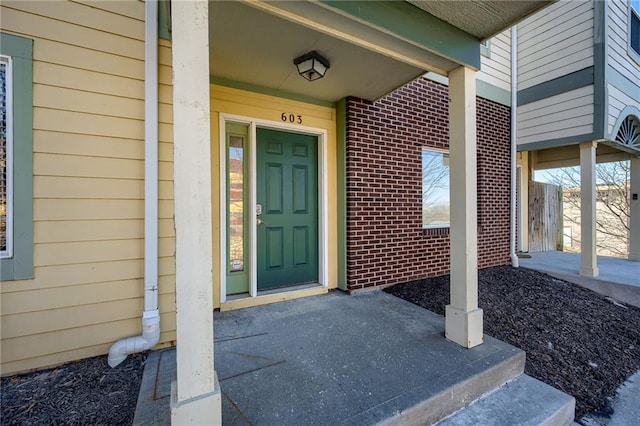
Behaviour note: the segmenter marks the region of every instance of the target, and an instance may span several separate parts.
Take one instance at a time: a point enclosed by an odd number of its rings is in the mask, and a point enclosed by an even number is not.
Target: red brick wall
[[[448,228],[422,230],[422,215],[421,150],[423,146],[448,149],[448,87],[422,77],[375,103],[355,98],[347,99],[347,281],[349,290],[403,282],[447,274],[449,270],[449,232]],[[478,222],[479,268],[509,263],[509,183],[510,173],[509,108],[482,98],[477,99],[478,134]]]

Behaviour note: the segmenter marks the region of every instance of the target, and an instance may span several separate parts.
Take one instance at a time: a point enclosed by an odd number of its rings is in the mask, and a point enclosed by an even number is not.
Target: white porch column
[[[630,211],[629,226],[630,230],[629,241],[629,252],[628,259],[631,260],[640,261],[640,158],[634,158],[629,161],[631,161],[630,176],[631,176],[630,191],[631,196],[630,203]]]
[[[579,271],[580,275],[596,277],[600,274],[597,266],[596,243],[596,175],[595,169],[596,163],[596,142],[585,142],[580,145],[581,201],[581,265]]]
[[[476,72],[468,68],[460,67],[449,73],[449,134],[450,156],[450,241],[451,297],[450,304],[446,306],[446,337],[465,347],[470,348],[483,343],[483,312],[478,306],[477,243],[477,172],[476,149]]]
[[[171,407],[171,424],[195,424],[204,425],[221,424],[221,395],[214,369],[212,272],[212,217],[210,139],[208,1],[204,0],[172,1],[172,28],[174,135],[174,178],[175,200],[176,256],[177,381],[172,384]]]

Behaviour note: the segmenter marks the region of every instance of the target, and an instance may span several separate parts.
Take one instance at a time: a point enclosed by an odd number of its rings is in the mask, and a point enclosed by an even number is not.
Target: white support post
[[[176,283],[177,381],[172,383],[171,408],[171,425],[193,424],[210,425],[221,424],[221,393],[214,369],[213,325],[212,216],[210,141],[209,57],[208,1],[204,0],[172,1],[173,102],[175,219],[176,245]]]
[[[450,277],[451,297],[450,304],[446,306],[446,337],[462,346],[470,348],[483,343],[483,312],[478,307],[477,242],[477,170],[476,147],[476,71],[460,66],[449,74],[449,133],[451,182],[450,187]]]
[[[518,249],[523,252],[529,252],[529,228],[528,219],[529,215],[528,210],[528,201],[529,197],[528,192],[529,181],[531,180],[529,158],[529,154],[527,151],[518,153],[518,164],[520,168],[520,178],[519,197],[520,201],[519,228],[519,245]]]
[[[597,142],[585,142],[580,145],[581,200],[581,265],[578,273],[583,276],[596,277],[600,274],[597,265],[596,234],[596,154]]]
[[[629,227],[630,231],[629,240],[629,251],[628,258],[629,260],[640,261],[640,158],[632,158],[630,161],[630,174],[631,178],[630,189],[630,208]]]

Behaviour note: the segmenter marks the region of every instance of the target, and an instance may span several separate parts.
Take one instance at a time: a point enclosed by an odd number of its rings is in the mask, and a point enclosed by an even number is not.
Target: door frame
[[[248,179],[249,203],[249,221],[252,225],[249,230],[249,297],[255,298],[260,296],[257,287],[257,229],[256,225],[257,218],[255,207],[257,202],[256,185],[256,128],[262,128],[317,136],[318,164],[318,276],[319,285],[326,288],[328,284],[328,216],[327,207],[328,203],[327,182],[327,129],[274,121],[239,115],[224,113],[219,113],[219,137],[220,221],[219,225],[220,233],[220,269],[219,273],[220,285],[220,300],[223,304],[227,299],[226,291],[227,263],[227,202],[226,189],[227,185],[226,148],[226,123],[230,122],[248,125],[248,144],[247,148],[250,174]],[[296,286],[281,289],[284,292],[296,290]],[[274,290],[267,290],[263,293],[273,294]]]

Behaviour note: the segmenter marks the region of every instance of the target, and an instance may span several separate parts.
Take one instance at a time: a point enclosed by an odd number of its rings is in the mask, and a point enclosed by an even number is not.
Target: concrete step
[[[575,407],[575,399],[571,396],[529,376],[523,374],[457,412],[437,423],[437,426],[490,425],[498,426],[503,425],[571,425],[574,419]]]
[[[433,424],[443,418],[469,405],[474,401],[522,375],[524,371],[526,354],[519,349],[506,345],[505,349],[497,351],[478,362],[469,364],[458,370],[452,371],[440,380],[428,383],[419,393],[409,392],[399,398],[400,406],[411,407],[393,411],[388,408],[381,407],[387,414],[387,419],[375,423],[382,425],[422,425]],[[356,418],[354,424],[373,424],[370,419]]]

